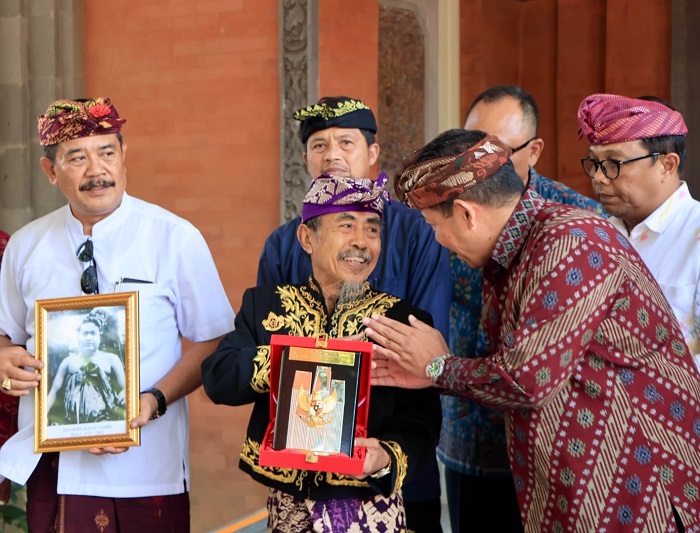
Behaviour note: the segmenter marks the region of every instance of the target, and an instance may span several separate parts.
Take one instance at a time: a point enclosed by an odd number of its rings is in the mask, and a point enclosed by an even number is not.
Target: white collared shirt
[[[207,245],[199,231],[187,221],[159,207],[124,194],[120,208],[92,228],[92,238],[101,294],[114,292],[121,277],[153,282],[139,284],[140,389],[144,390],[152,386],[173,367],[180,357],[183,337],[195,342],[210,340],[234,329],[234,315]],[[80,277],[86,265],[76,258],[76,249],[86,240],[80,223],[65,206],[27,225],[12,236],[6,249],[0,274],[0,334],[8,336],[14,344],[24,345],[31,354],[35,353],[34,301],[38,299],[81,296]],[[118,455],[93,456],[86,451],[61,452],[59,464],[58,493],[113,497],[139,497],[182,493],[189,484],[188,418],[186,398],[168,404],[167,415],[148,423],[141,431],[141,445]],[[0,449],[0,474],[24,485],[38,462],[40,455],[34,453],[34,394],[20,400],[19,432]],[[132,286],[121,286],[121,291],[135,290]]]
[[[623,221],[613,216],[609,220],[630,242],[643,259],[657,281],[673,309],[691,353],[700,371],[700,203],[692,198],[685,182],[681,182],[681,186],[662,204],[642,222],[628,232]]]

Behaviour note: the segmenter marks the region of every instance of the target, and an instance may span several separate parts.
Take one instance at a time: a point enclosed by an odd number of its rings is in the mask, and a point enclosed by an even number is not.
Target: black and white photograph
[[[118,293],[111,295],[100,295],[75,298],[37,301],[37,356],[48,367],[47,378],[38,388],[36,448],[38,452],[53,449],[79,449],[107,443],[118,443],[123,446],[138,444],[138,435],[128,424],[138,407],[138,340],[137,293]]]

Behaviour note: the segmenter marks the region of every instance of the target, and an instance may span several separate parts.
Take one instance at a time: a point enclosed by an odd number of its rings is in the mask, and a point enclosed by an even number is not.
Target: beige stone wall
[[[82,93],[82,0],[3,0],[0,5],[0,92],[0,227],[10,232],[65,203],[61,194],[49,184],[38,164],[42,151],[38,144],[36,117],[44,111],[49,102],[61,97],[80,97]]]

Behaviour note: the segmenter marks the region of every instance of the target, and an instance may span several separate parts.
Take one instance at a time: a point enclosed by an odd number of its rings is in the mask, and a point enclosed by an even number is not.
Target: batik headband
[[[374,212],[382,217],[384,206],[384,201],[390,201],[389,193],[384,187],[387,177],[383,172],[376,181],[368,179],[357,179],[327,175],[322,175],[312,181],[309,190],[303,200],[302,215],[302,222],[327,213],[350,211]]]
[[[410,165],[396,177],[395,191],[399,200],[414,208],[421,209],[433,206],[451,199],[496,173],[509,159],[512,151],[496,137],[489,136],[459,155],[430,160]]]
[[[115,133],[119,132],[126,119],[120,119],[115,108],[107,97],[87,100],[58,100],[51,104],[44,115],[38,116],[38,127],[41,146],[48,146],[58,144],[62,142],[78,138]]]

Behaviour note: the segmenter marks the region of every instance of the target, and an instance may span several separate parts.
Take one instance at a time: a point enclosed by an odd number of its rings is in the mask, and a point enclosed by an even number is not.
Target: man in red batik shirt
[[[508,158],[510,150],[497,139],[478,131],[449,130],[420,150],[395,181],[398,198],[421,211],[440,242],[473,267],[484,268],[484,329],[488,337],[488,356],[468,360],[451,355],[440,333],[411,316],[409,326],[375,315],[365,321],[367,335],[385,348],[377,348],[373,384],[419,387],[435,385],[448,394],[464,396],[505,411],[509,457],[525,531],[632,532],[700,531],[700,380],[674,314],[654,278],[628,241],[608,222],[587,211],[546,201],[521,183]]]

